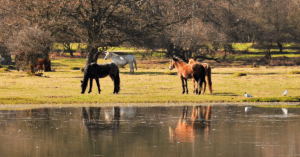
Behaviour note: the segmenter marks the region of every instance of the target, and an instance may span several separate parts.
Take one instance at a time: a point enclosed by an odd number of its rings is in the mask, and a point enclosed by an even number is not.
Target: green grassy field
[[[182,89],[180,80],[176,73],[176,69],[170,71],[168,68],[168,60],[152,60],[152,62],[138,61],[138,69],[134,75],[130,75],[128,65],[124,68],[120,68],[121,90],[119,94],[112,94],[113,90],[113,83],[109,77],[100,79],[101,90],[101,94],[97,93],[96,83],[94,81],[92,93],[81,94],[80,80],[82,80],[83,74],[80,70],[71,70],[75,67],[84,67],[85,59],[78,59],[52,59],[52,66],[53,72],[44,72],[42,77],[34,76],[27,76],[26,72],[11,70],[10,71],[0,70],[0,100],[0,104],[22,104],[26,105],[33,104],[78,104],[109,103],[171,103],[193,103],[216,102],[299,102],[300,98],[300,74],[296,73],[300,71],[300,67],[287,67],[283,66],[279,67],[242,68],[220,68],[216,67],[212,69],[213,94],[209,94],[208,89],[204,94],[198,95],[193,94],[192,80],[188,80],[189,94],[182,94]],[[244,92],[251,94],[253,98],[245,98]],[[286,88],[289,92],[288,96],[281,95]],[[111,62],[99,58],[98,63]],[[236,73],[242,73],[247,74],[244,76],[235,76]],[[293,74],[289,72],[296,72]]]

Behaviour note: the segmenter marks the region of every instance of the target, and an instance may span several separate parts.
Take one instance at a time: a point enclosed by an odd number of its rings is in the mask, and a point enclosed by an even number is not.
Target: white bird
[[[245,96],[248,98],[249,97],[253,97],[245,92]]]
[[[281,108],[284,114],[288,114],[288,109],[286,108]]]
[[[285,96],[289,93],[288,92],[286,89],[285,92],[281,95]]]

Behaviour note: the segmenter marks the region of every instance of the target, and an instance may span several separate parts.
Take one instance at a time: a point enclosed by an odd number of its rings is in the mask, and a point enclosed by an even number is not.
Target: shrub
[[[4,72],[8,72],[10,70],[6,68],[0,68],[0,72],[3,73]]]
[[[288,72],[288,74],[300,74],[300,71],[296,70],[295,70]]]
[[[80,70],[80,68],[78,67],[71,67],[71,70]]]
[[[237,72],[233,74],[233,77],[237,77],[246,76],[248,75],[245,73],[239,72]]]
[[[164,72],[165,75],[176,75],[177,73],[178,72],[167,71],[169,72]]]

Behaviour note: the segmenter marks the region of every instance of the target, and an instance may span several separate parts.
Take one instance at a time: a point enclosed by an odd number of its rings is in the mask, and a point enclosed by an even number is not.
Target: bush
[[[248,75],[245,73],[239,72],[237,72],[233,74],[233,77],[237,77],[246,76]]]
[[[0,72],[2,73],[5,72],[9,72],[9,69],[5,68],[0,68]]]
[[[288,74],[300,74],[300,71],[295,70],[293,71],[288,72]]]
[[[80,70],[80,68],[78,67],[71,67],[71,70]]]

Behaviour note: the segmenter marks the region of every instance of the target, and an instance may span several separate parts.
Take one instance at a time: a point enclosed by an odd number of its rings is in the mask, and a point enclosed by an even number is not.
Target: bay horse
[[[37,67],[38,71],[42,71],[43,70],[44,72],[49,71],[51,71],[51,62],[49,58],[43,58],[45,59],[38,58],[36,62],[36,69]]]
[[[90,93],[92,90],[92,83],[93,79],[95,79],[98,87],[98,93],[100,94],[101,91],[99,82],[99,78],[103,78],[108,76],[112,77],[111,78],[114,82],[114,90],[113,94],[117,94],[119,92],[120,88],[120,83],[119,70],[118,66],[113,63],[102,64],[92,63],[88,65],[84,72],[83,81],[81,81],[81,86],[82,90],[81,94],[84,94],[85,91],[88,83],[88,79],[90,79],[90,88],[88,93]]]
[[[183,92],[181,93],[184,94],[186,90],[187,95],[188,93],[187,80],[191,78],[197,82],[196,94],[201,94],[201,90],[203,82],[205,82],[205,71],[204,67],[200,64],[196,63],[188,64],[181,59],[175,56],[172,56],[170,63],[169,69],[171,70],[176,67],[177,71],[178,74],[182,83]],[[195,82],[193,82],[194,90],[195,92]]]
[[[191,58],[193,59],[189,59],[189,63],[188,64],[196,63],[194,62],[201,64],[205,69],[205,73],[207,80],[209,90],[212,95],[212,88],[211,73],[211,68],[209,64],[208,63],[204,63],[196,62],[196,60],[195,58]],[[206,82],[204,82],[203,94],[205,92],[206,88]],[[195,81],[194,79],[193,81]]]
[[[106,60],[110,58],[111,58],[112,62],[118,66],[122,66],[122,67],[128,64],[129,64],[130,70],[130,74],[134,74],[134,70],[133,63],[135,64],[136,71],[137,69],[136,58],[134,56],[130,55],[120,56],[112,52],[108,52],[107,50],[106,55],[104,58]]]

